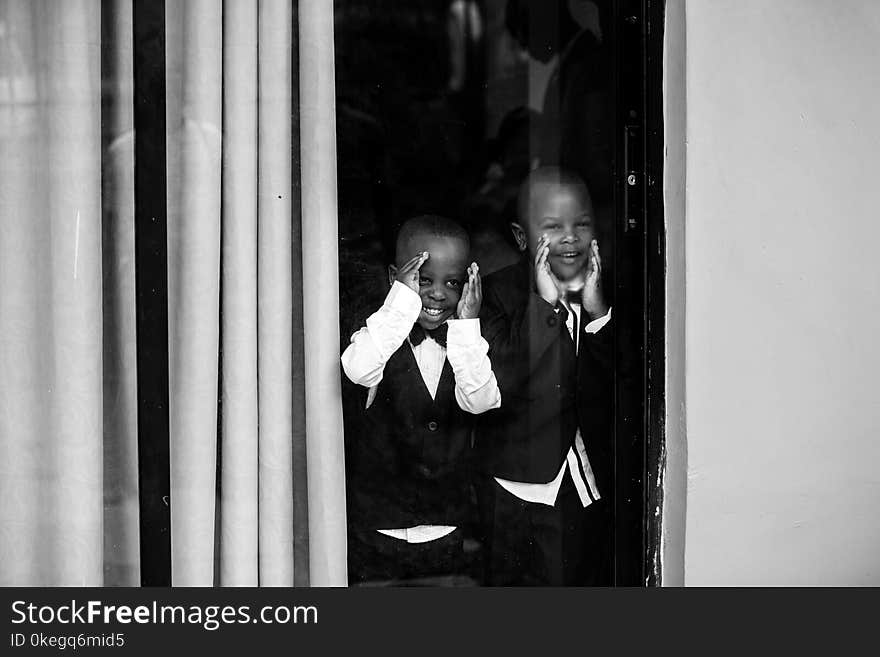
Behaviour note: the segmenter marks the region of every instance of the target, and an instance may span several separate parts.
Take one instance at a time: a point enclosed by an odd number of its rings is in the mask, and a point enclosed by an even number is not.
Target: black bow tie
[[[582,305],[582,295],[580,290],[576,291],[566,291],[565,295],[565,299],[569,305],[574,304]]]
[[[409,335],[409,340],[413,346],[418,346],[426,337],[430,337],[442,347],[446,348],[448,325],[445,323],[434,329],[426,329],[416,322],[413,327]]]

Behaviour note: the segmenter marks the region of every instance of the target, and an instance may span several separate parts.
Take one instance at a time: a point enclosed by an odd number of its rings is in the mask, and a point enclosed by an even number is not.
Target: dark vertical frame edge
[[[614,173],[615,205],[614,276],[615,358],[614,426],[613,583],[617,586],[642,586],[645,582],[647,455],[647,359],[648,327],[646,314],[647,256],[646,170],[645,151],[646,125],[646,0],[614,0],[611,38],[614,46],[614,95],[617,135]]]
[[[665,29],[665,0],[644,0],[646,4],[646,38],[645,61],[646,103],[646,170],[647,180],[646,219],[647,234],[646,265],[646,301],[645,314],[646,336],[646,470],[645,503],[645,585],[658,587],[662,582],[661,541],[662,537],[663,473],[665,461],[666,373],[665,332],[665,317],[666,313],[665,218],[663,189],[664,169],[663,74],[663,48]]]
[[[135,152],[135,279],[136,293],[138,472],[140,519],[140,561],[142,586],[171,586],[171,530],[169,408],[167,234],[166,177],[165,54],[165,0],[132,0]]]

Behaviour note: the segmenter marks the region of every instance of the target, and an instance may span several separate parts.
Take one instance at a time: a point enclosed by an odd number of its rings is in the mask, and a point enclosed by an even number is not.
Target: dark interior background
[[[426,213],[443,214],[464,223],[472,238],[473,256],[486,276],[518,259],[508,227],[518,186],[535,164],[559,164],[576,170],[588,183],[596,206],[598,235],[604,258],[606,297],[614,301],[614,138],[614,52],[610,22],[612,0],[336,0],[335,6],[341,329],[342,347],[387,294],[387,265],[393,257],[393,239],[400,224],[409,217]]]

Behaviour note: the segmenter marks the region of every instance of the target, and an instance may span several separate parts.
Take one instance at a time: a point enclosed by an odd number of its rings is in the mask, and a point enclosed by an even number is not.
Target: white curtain
[[[0,445],[0,564],[2,584],[50,584],[95,585],[102,583],[103,494],[102,489],[102,324],[100,62],[100,5],[89,0],[64,2],[3,2],[2,9],[4,51],[0,161]]]
[[[173,585],[345,585],[346,571],[343,442],[339,382],[334,90],[332,4],[321,0],[300,1],[298,18],[286,0],[168,0],[166,7],[166,78],[172,578]],[[120,0],[0,0],[0,359],[0,585],[133,585],[138,583],[137,405],[134,294],[134,158],[131,3]]]

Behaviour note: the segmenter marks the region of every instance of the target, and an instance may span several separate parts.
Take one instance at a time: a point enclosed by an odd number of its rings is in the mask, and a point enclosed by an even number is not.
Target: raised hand
[[[425,251],[415,256],[403,265],[396,273],[395,279],[408,287],[418,294],[420,290],[419,282],[420,274],[419,269],[429,257],[429,252]]]
[[[593,240],[590,249],[590,256],[585,277],[585,282],[582,292],[582,307],[588,314],[591,320],[603,317],[608,311],[608,307],[604,300],[602,289],[601,275],[602,269],[601,259],[597,240]]]
[[[560,287],[558,279],[552,272],[548,262],[549,250],[549,240],[546,235],[542,235],[537,244],[535,254],[535,277],[537,290],[540,296],[551,305],[555,306],[559,299],[560,295]]]
[[[460,319],[470,319],[479,317],[482,300],[481,280],[477,263],[473,262],[467,269],[468,277],[468,281],[464,284],[459,302],[457,308],[457,317]]]

